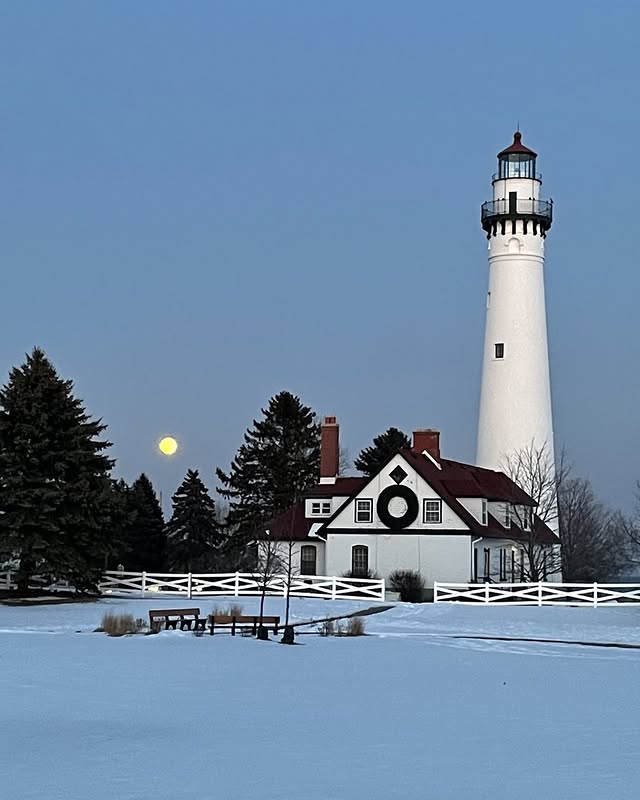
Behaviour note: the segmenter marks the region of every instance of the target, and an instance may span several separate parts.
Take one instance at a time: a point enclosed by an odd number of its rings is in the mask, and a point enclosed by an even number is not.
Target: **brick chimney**
[[[321,427],[320,460],[320,483],[334,483],[339,472],[339,426],[335,416],[326,416],[323,420]]]
[[[427,451],[436,461],[440,462],[440,432],[433,429],[420,429],[413,432],[413,440],[412,451],[417,454]]]

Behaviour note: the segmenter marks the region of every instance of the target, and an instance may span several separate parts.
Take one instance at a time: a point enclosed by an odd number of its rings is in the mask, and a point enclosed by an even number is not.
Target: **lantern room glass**
[[[498,175],[499,179],[514,178],[527,178],[532,179],[536,177],[536,173],[535,169],[536,163],[536,158],[528,154],[518,153],[512,153],[499,157],[499,170]]]

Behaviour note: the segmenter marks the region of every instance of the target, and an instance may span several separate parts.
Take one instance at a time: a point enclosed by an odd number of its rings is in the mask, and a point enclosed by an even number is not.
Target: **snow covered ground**
[[[368,636],[357,639],[300,636],[296,648],[225,635],[199,637],[175,631],[116,639],[92,632],[108,609],[145,616],[148,608],[193,604],[176,600],[111,600],[96,603],[29,607],[0,607],[0,699],[1,703],[0,796],[18,800],[210,800],[343,800],[484,798],[636,800],[640,795],[640,651],[450,638],[465,633],[640,643],[640,607],[566,608],[467,607],[456,605],[403,605],[365,620]],[[359,602],[293,600],[294,616],[304,618],[363,607]],[[256,598],[241,598],[246,614],[257,610]],[[267,612],[282,613],[282,601],[270,598]],[[209,611],[215,601],[200,599],[202,612]]]

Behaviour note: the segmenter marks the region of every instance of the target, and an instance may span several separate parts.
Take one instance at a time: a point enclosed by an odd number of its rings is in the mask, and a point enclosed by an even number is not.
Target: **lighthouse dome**
[[[498,170],[497,179],[518,178],[524,178],[535,179],[539,177],[536,174],[536,161],[537,153],[525,146],[522,142],[522,136],[520,131],[516,131],[514,135],[514,139],[512,144],[498,153]]]

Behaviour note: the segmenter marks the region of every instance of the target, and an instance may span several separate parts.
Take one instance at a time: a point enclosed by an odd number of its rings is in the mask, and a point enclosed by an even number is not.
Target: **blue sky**
[[[167,498],[191,466],[213,486],[215,466],[227,467],[247,427],[273,393],[287,387],[321,414],[337,414],[351,457],[387,426],[440,428],[445,456],[474,459],[487,276],[486,243],[479,224],[479,205],[490,196],[496,151],[510,143],[517,119],[544,175],[543,195],[555,199],[555,223],[547,241],[547,294],[556,443],[609,504],[629,508],[640,469],[636,453],[640,439],[638,179],[640,163],[636,154],[639,7],[634,2],[504,3],[341,0],[270,2],[19,2],[0,8],[0,251],[2,260],[1,379],[36,344],[45,348],[63,376],[73,378],[90,411],[108,422],[119,474],[131,480],[144,469]],[[157,455],[156,442],[162,433],[175,433],[183,447],[170,461]]]

